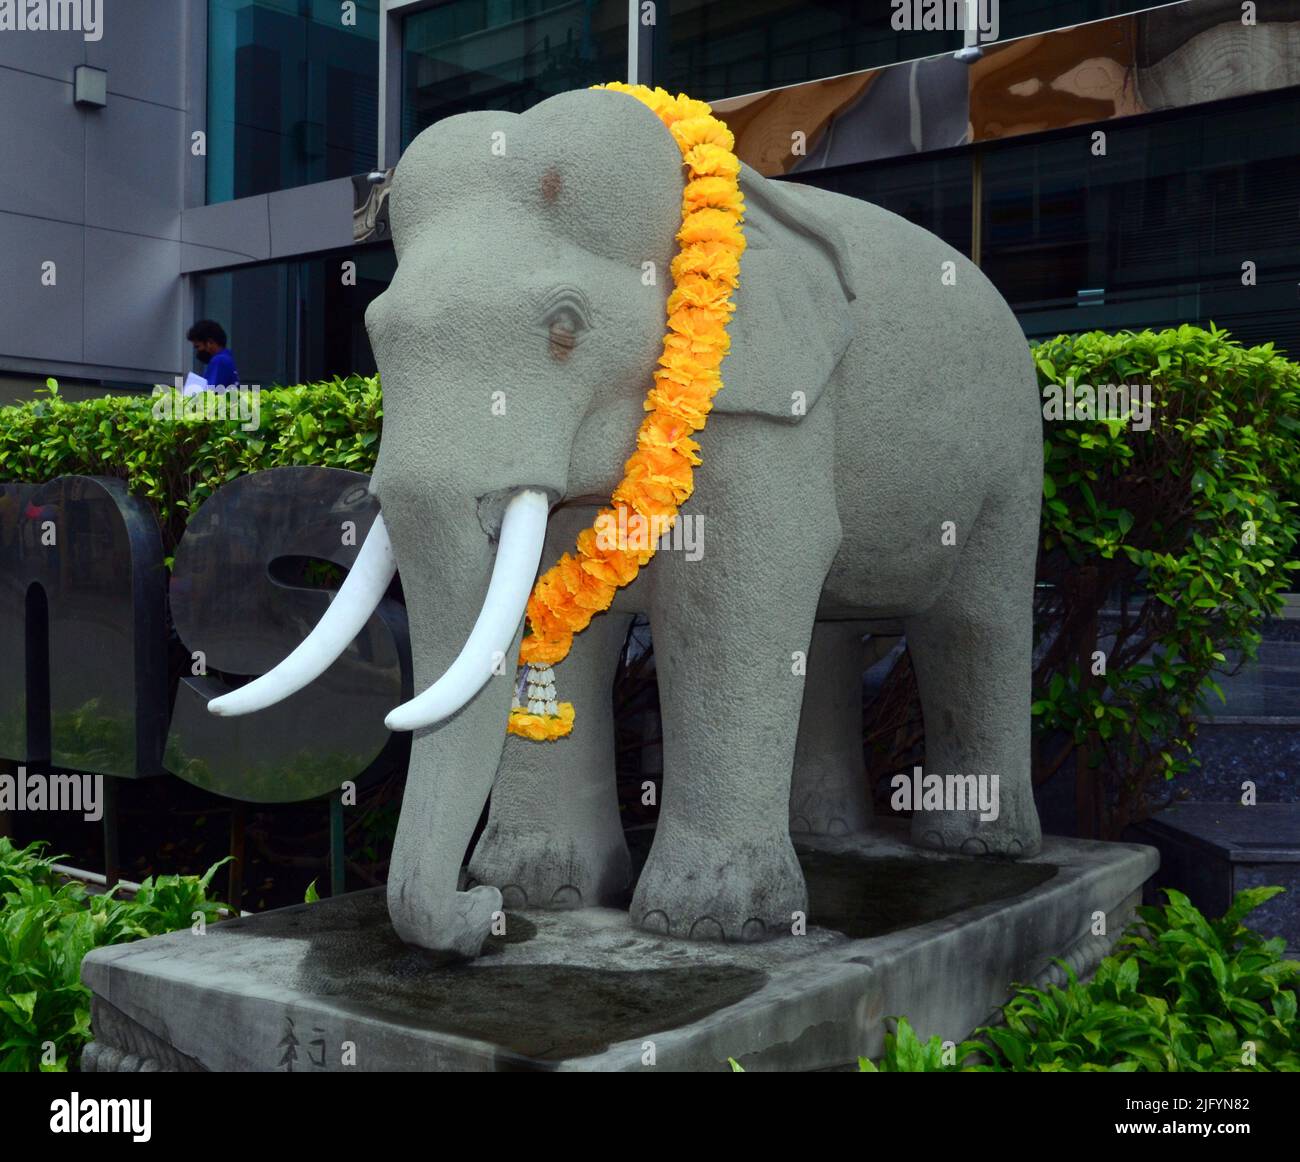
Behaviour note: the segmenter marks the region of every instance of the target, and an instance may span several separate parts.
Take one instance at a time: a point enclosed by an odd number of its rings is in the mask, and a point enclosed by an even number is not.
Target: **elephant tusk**
[[[417,697],[391,711],[384,722],[390,730],[413,730],[440,722],[464,707],[499,669],[523,617],[539,565],[545,537],[549,503],[546,493],[535,490],[521,490],[510,500],[503,517],[495,563],[483,606],[463,650],[440,679]]]
[[[383,516],[376,517],[352,568],[321,619],[306,638],[278,665],[249,684],[209,702],[208,711],[216,716],[231,717],[250,713],[279,703],[312,682],[333,664],[361,630],[384,596],[396,572],[396,564]]]

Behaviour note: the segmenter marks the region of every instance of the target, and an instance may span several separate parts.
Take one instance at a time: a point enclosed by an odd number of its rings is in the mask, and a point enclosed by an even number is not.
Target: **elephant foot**
[[[840,780],[826,780],[825,784],[815,783],[802,792],[796,778],[796,787],[792,799],[790,813],[790,830],[795,832],[821,836],[844,836],[866,830],[870,824],[870,813],[866,803],[865,787],[852,788],[843,786]]]
[[[485,886],[454,892],[446,903],[424,899],[408,885],[390,882],[388,889],[389,912],[395,931],[404,942],[451,959],[471,959],[479,955],[496,916],[503,911],[502,895],[496,888]]]
[[[660,831],[635,890],[630,913],[634,923],[649,932],[698,940],[752,942],[790,934],[807,912],[807,895],[802,871],[787,833],[782,832],[767,839],[727,842],[716,836],[684,836]]]
[[[549,909],[572,909],[595,906],[624,906],[631,877],[630,857],[621,833],[598,840],[573,834],[563,835],[552,831],[524,832],[507,830],[497,825],[489,825],[480,839],[468,866],[471,883],[498,885],[506,908],[514,910],[530,907]]]
[[[1018,812],[1004,811],[996,820],[980,821],[977,813],[936,810],[914,812],[911,824],[911,843],[918,847],[961,855],[1010,859],[1030,858],[1041,851],[1041,833],[1036,814],[1031,808],[1028,818]]]

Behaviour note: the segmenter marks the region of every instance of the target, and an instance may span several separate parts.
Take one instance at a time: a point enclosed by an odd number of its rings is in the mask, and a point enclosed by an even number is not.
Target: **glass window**
[[[352,374],[373,375],[377,369],[365,325],[365,311],[371,301],[387,288],[396,271],[396,258],[391,244],[378,244],[358,251],[310,260],[300,265],[302,315],[301,356],[297,379],[305,382]],[[346,285],[341,273],[344,260],[356,263],[356,285]]]
[[[964,44],[965,0],[948,0],[942,16],[948,28],[926,31],[918,25],[924,11],[935,8],[929,0],[923,6],[913,0],[908,11],[916,14],[918,28],[901,32],[894,28],[895,4],[880,0],[666,0],[657,6],[655,80],[668,88],[708,101],[815,80],[954,51]],[[1149,8],[1154,0],[1003,0],[996,8],[996,38],[1004,40]]]
[[[403,23],[403,148],[428,125],[447,116],[472,110],[487,109],[521,112],[555,93],[626,78],[628,5],[626,0],[454,0],[407,17]]]
[[[376,366],[364,324],[365,307],[387,287],[397,267],[392,246],[387,244],[298,262],[268,263],[197,276],[196,318],[213,318],[224,326],[244,384],[264,387],[328,379],[336,375],[375,374]],[[344,261],[356,263],[356,285],[344,282]]]
[[[1005,0],[998,8],[1000,41],[1144,10],[1159,6],[1159,0],[1009,0]]]
[[[196,276],[196,318],[212,318],[224,327],[242,385],[266,387],[294,381],[294,316],[290,264],[276,263]],[[193,369],[202,374],[202,366],[195,361]]]
[[[984,158],[983,266],[1034,337],[1087,329],[1153,328],[1213,321],[1249,343],[1273,342],[1300,355],[1300,314],[1294,307],[1300,275],[1300,98],[1291,95],[1230,103],[1191,113],[1106,125],[1106,156],[1092,156],[1090,132],[990,148]],[[1254,262],[1256,285],[1242,285],[1244,262]]]
[[[937,235],[950,245],[969,256],[971,249],[972,219],[972,160],[967,150],[938,157],[913,158],[801,173],[796,178],[803,183],[866,200],[899,215]]]
[[[893,7],[883,0],[671,0],[658,6],[655,80],[666,88],[708,101],[819,79],[959,49],[964,42],[961,31],[895,31],[891,25]]]
[[[981,266],[1013,308],[1030,338],[1094,329],[1155,328],[1214,322],[1250,345],[1271,341],[1294,357],[1300,354],[1300,314],[1295,308],[1300,260],[1300,94],[1292,91],[1184,112],[1105,123],[1106,154],[1093,156],[1091,127],[986,147],[982,152]],[[790,179],[872,201],[934,232],[963,253],[971,254],[972,150],[797,173]]]
[[[376,165],[378,121],[378,37],[380,0],[357,0],[355,12],[334,0],[209,0],[207,201],[213,203],[366,172]]]

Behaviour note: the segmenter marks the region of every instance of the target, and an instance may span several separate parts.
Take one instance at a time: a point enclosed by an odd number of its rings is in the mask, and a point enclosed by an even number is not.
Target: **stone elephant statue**
[[[788,932],[808,899],[790,834],[791,782],[806,691],[844,689],[815,699],[804,720],[824,733],[832,706],[854,706],[862,619],[901,620],[923,695],[928,766],[937,772],[1000,777],[1000,813],[990,821],[967,809],[916,811],[912,841],[942,851],[1011,856],[1035,854],[1041,841],[1030,781],[1031,611],[1042,473],[1040,402],[1028,346],[1010,309],[977,268],[933,235],[869,203],[741,170],[746,240],[727,355],[685,517],[703,523],[702,553],[664,549],[581,635],[555,674],[579,715],[569,738],[540,744],[505,735],[522,615],[539,563],[552,563],[620,481],[660,347],[682,206],[682,155],[658,117],[624,92],[574,90],[518,114],[475,111],[427,128],[401,157],[390,197],[397,275],[366,315],[385,390],[385,424],[372,486],[383,511],[346,582],[319,626],[278,669],[212,704],[215,713],[248,713],[302,687],[339,655],[399,565],[410,618],[417,696],[387,721],[416,732],[387,891],[393,925],[404,940],[433,950],[475,956],[504,900],[562,907],[610,900],[629,877],[614,791],[610,683],[631,614],[646,612],[654,637],[663,722],[664,785],[654,845],[631,900],[632,922],[674,936],[745,941]],[[856,764],[853,728],[800,748],[818,762]],[[462,859],[490,794],[490,817],[468,867],[478,886],[458,891]],[[863,820],[831,804],[820,827]]]

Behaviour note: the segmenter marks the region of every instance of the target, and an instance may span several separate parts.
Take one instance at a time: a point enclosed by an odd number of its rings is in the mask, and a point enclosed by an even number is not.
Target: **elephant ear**
[[[734,297],[735,309],[729,328],[731,348],[721,367],[723,387],[714,400],[714,411],[765,416],[793,424],[814,407],[854,333],[854,291],[849,268],[849,256],[839,224],[825,213],[826,194],[790,183],[769,181],[742,165],[739,183],[746,202],[744,229],[747,244]]]

